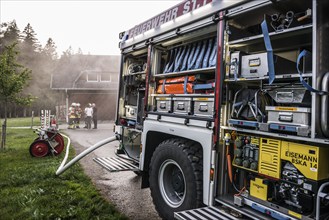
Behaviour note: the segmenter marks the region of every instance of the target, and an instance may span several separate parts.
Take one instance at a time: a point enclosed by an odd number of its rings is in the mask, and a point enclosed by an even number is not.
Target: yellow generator
[[[240,135],[236,137],[234,144],[234,159],[232,163],[233,167],[239,172],[243,180],[240,184],[240,188],[244,187],[247,189],[241,195],[268,206],[277,207],[282,211],[297,218],[302,218],[302,215],[307,215],[314,216],[315,210],[315,204],[317,192],[321,183],[329,180],[329,168],[327,160],[329,159],[329,147],[313,146],[274,139]]]

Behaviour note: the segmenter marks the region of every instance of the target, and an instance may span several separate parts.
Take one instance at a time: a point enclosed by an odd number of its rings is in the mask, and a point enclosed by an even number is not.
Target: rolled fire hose
[[[71,143],[70,138],[65,135],[61,134],[68,139],[68,141],[66,149],[66,153],[64,158],[62,162],[56,172],[56,175],[60,175],[61,174],[77,162],[84,157],[95,150],[104,145],[119,139],[119,136],[117,135],[114,136],[100,141],[82,152],[71,160],[71,161],[66,164],[67,158],[68,160],[70,141]]]

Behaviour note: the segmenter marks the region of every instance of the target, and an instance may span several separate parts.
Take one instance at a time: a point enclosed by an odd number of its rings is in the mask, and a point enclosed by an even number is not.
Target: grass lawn
[[[7,118],[7,127],[30,127],[32,124],[32,118],[30,117],[26,117],[24,118]],[[33,126],[41,126],[40,122],[40,118],[38,117],[34,117],[33,120]],[[1,124],[3,123],[4,119],[1,119]]]
[[[50,156],[42,158],[34,158],[29,155],[29,147],[36,136],[31,129],[7,129],[7,149],[0,151],[0,219],[6,220],[7,219],[127,219],[125,216],[117,212],[113,206],[103,199],[88,177],[83,172],[80,165],[76,164],[59,177],[55,175],[55,173],[64,156],[64,151],[60,156],[56,157]]]

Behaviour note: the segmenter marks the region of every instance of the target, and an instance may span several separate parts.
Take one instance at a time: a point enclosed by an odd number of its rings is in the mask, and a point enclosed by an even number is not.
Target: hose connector
[[[229,145],[231,140],[231,134],[229,133],[225,133],[224,140],[226,145]]]

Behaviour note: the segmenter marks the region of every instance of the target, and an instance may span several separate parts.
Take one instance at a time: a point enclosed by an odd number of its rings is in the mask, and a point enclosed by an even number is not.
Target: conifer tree
[[[29,53],[36,52],[40,52],[41,48],[39,43],[36,37],[36,33],[35,32],[29,22],[25,28],[24,27],[23,34],[23,40],[22,44],[23,53],[25,52]]]
[[[52,38],[49,38],[47,41],[47,42],[43,49],[43,54],[48,58],[52,60],[56,60],[58,57],[58,53],[57,55],[56,48],[57,48],[55,44],[55,43]]]
[[[5,47],[17,42],[20,40],[20,32],[19,28],[18,28],[15,20],[9,22],[3,23],[0,26],[0,36],[1,34],[0,41],[0,51],[3,51]]]

